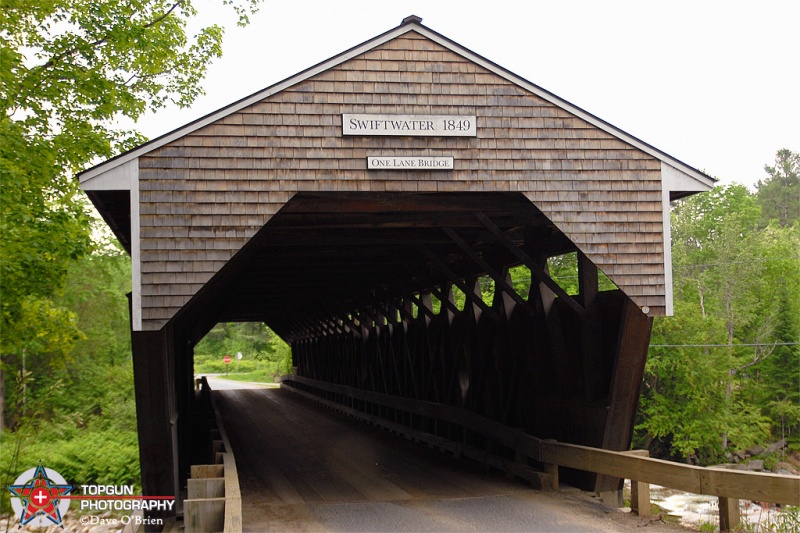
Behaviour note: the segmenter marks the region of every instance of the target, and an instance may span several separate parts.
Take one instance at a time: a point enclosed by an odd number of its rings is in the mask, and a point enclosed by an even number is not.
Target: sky
[[[763,165],[774,163],[775,153],[782,148],[800,151],[800,1],[682,0],[659,1],[415,0],[299,0],[289,1],[265,0],[247,28],[237,28],[232,11],[219,0],[198,0],[198,24],[219,23],[226,27],[223,56],[214,62],[203,85],[206,94],[187,110],[167,109],[140,119],[137,128],[151,139],[293,75],[399,25],[405,16],[418,15],[427,27],[676,158],[719,179],[722,184],[737,182],[751,186],[767,176]]]

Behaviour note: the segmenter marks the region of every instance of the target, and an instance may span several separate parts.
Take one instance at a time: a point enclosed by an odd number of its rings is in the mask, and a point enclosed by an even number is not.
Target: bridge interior
[[[651,322],[620,290],[599,292],[597,267],[546,217],[522,195],[513,193],[447,194],[365,193],[300,193],[294,196],[181,312],[169,329],[190,348],[218,321],[263,321],[290,344],[298,377],[409,400],[431,402],[460,408],[544,438],[614,449],[628,448]],[[571,297],[548,275],[547,257],[578,251],[580,293]],[[619,480],[567,472],[564,478],[584,488],[600,491],[614,490]],[[529,268],[531,289],[524,295],[514,289],[508,268],[521,264]],[[190,375],[192,351],[176,351],[176,375]],[[481,276],[491,277],[496,293],[488,305],[481,294]],[[176,437],[180,447],[189,447],[192,429],[180,424]],[[453,287],[462,290],[466,304],[456,307]],[[482,438],[478,446],[493,446]]]
[[[297,193],[229,264],[221,282],[206,289],[205,300],[214,303],[202,310],[202,320],[192,316],[197,339],[217,322],[263,321],[289,343],[329,333],[358,331],[361,323],[374,323],[376,317],[357,316],[369,309],[385,321],[386,306],[405,298],[416,308],[415,295],[430,293],[444,300],[449,285],[458,285],[481,311],[493,312],[473,295],[475,288],[466,284],[491,271],[502,285],[501,273],[510,266],[522,263],[521,257],[536,258],[543,269],[542,259],[576,250],[575,245],[520,193],[443,193],[419,194],[395,193]]]

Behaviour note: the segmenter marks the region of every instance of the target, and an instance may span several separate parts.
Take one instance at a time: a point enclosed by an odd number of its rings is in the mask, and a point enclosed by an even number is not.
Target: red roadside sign
[[[229,355],[225,355],[223,359],[223,360],[226,365],[231,363],[231,356]]]

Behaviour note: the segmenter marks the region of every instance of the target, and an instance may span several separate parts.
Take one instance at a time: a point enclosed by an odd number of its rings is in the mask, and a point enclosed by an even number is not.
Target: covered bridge
[[[177,494],[188,473],[192,447],[193,347],[219,321],[263,321],[290,344],[298,378],[463,408],[540,437],[616,450],[629,448],[653,316],[672,314],[669,200],[712,188],[713,179],[427,28],[413,15],[395,28],[296,75],[82,173],[79,182],[132,257],[131,328],[143,483],[146,494]],[[547,258],[577,252],[579,293],[570,295],[549,276]],[[507,272],[518,264],[530,272],[530,291],[517,292]],[[485,304],[479,279],[492,279],[495,299]],[[619,288],[599,291],[598,268]],[[453,304],[453,287],[465,294],[463,307]],[[600,479],[582,483],[599,489]]]

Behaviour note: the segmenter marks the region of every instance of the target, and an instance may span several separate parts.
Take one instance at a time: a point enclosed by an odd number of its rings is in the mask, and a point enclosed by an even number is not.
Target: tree
[[[121,147],[142,139],[135,132],[115,130],[112,121],[122,116],[136,120],[148,109],[155,110],[170,102],[182,106],[189,106],[202,91],[199,84],[213,59],[220,56],[223,30],[218,24],[203,28],[191,39],[186,34],[187,21],[197,14],[191,0],[108,0],[101,2],[76,2],[72,0],[4,0],[0,15],[0,30],[3,36],[0,46],[0,95],[5,119],[13,120],[23,128],[27,139],[47,141],[57,163],[75,171],[97,156],[108,156]],[[246,25],[248,12],[255,9],[259,0],[221,0],[236,9],[240,16],[239,23]]]
[[[291,372],[291,348],[273,332],[266,324],[258,322],[241,322],[239,323],[218,323],[194,348],[196,373],[215,373],[227,370],[222,365],[222,359],[224,355],[236,356],[240,351],[243,355],[242,366],[248,368],[243,372],[252,372],[258,369],[267,370],[262,376],[271,379],[273,374],[282,375]],[[236,369],[240,362],[236,360]]]
[[[134,131],[117,129],[116,122],[124,116],[133,120],[168,103],[187,107],[202,91],[199,84],[212,60],[221,55],[222,27],[212,24],[191,37],[186,34],[187,21],[197,14],[191,0],[108,0],[97,2],[66,0],[0,0],[0,138],[0,311],[0,411],[3,407],[3,387],[21,354],[35,349],[26,345],[40,326],[23,320],[24,303],[69,317],[50,301],[64,283],[69,262],[89,253],[92,248],[86,205],[72,175],[99,157],[107,157],[144,140]],[[218,0],[234,8],[244,26],[260,0]]]
[[[60,339],[66,341],[80,336],[74,324],[74,316],[67,310],[52,303],[50,299],[63,283],[70,261],[89,252],[91,248],[89,220],[74,184],[56,169],[55,158],[46,143],[35,139],[27,141],[20,125],[4,117],[0,121],[0,245],[0,432],[5,424],[5,386],[7,369],[21,370],[23,354],[38,356],[37,352],[63,357],[73,344],[67,341],[61,348],[53,343]],[[48,334],[57,324],[66,328],[61,337]],[[48,338],[51,342],[44,346],[40,338]]]
[[[774,166],[765,165],[764,169],[770,176],[764,180],[759,180],[756,186],[758,202],[761,205],[765,222],[776,218],[783,227],[790,226],[795,222],[800,221],[800,153],[794,152],[787,149],[782,149],[777,152]]]
[[[800,368],[793,346],[777,346],[782,342],[797,341],[800,324],[796,318],[800,296],[800,271],[797,267],[800,224],[788,229],[774,223],[765,228],[761,225],[761,210],[756,199],[743,185],[731,185],[692,197],[678,204],[673,211],[673,248],[676,308],[675,317],[657,320],[654,327],[652,344],[657,345],[650,352],[641,407],[643,418],[639,428],[646,431],[650,438],[669,445],[675,456],[705,462],[718,460],[731,449],[744,449],[768,437],[770,429],[789,419],[794,411],[785,405],[771,402],[793,401],[794,395],[786,389],[798,390],[797,373],[791,370]]]

